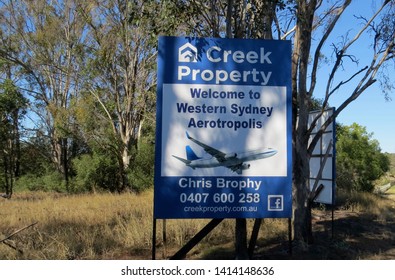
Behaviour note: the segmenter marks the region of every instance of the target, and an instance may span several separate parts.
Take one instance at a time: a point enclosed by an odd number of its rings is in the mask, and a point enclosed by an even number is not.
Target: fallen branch
[[[23,251],[22,250],[17,248],[12,244],[7,241],[9,240],[3,240],[2,243],[17,251],[21,254],[23,254]]]
[[[18,230],[13,233],[5,238],[1,240],[0,241],[1,243],[5,243],[6,245],[5,241],[9,239],[13,236],[28,228],[33,226],[37,224],[39,222],[34,222],[36,223],[33,223]]]

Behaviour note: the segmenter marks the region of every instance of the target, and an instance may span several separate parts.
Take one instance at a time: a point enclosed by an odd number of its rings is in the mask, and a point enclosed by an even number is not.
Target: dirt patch
[[[352,200],[343,202],[341,207],[337,208],[333,213],[333,220],[331,210],[323,210],[319,207],[314,209],[312,222],[313,226],[314,244],[309,244],[292,242],[291,248],[286,231],[274,238],[267,238],[261,230],[254,252],[253,259],[273,260],[357,260],[361,259],[370,260],[395,260],[395,193],[364,203],[362,199],[359,204],[355,204]],[[205,246],[195,248],[187,255],[186,259],[203,259],[207,260],[226,259],[233,260],[235,255],[233,242],[222,243],[209,247]],[[158,258],[165,259],[172,256],[172,248],[163,254],[163,248],[158,248]],[[377,203],[376,207],[371,207],[375,200]]]
[[[332,221],[332,212],[315,210],[313,216],[314,243],[310,245],[304,244],[292,244],[292,255],[289,254],[289,245],[288,241],[277,242],[275,246],[269,245],[271,241],[261,242],[256,251],[255,259],[301,259],[320,260],[324,259],[341,260],[369,259],[372,260],[395,260],[395,201],[392,201],[392,206],[384,210],[382,214],[376,215],[359,211],[355,212],[348,209],[335,209]],[[391,199],[395,199],[395,195],[391,195]]]
[[[374,260],[395,260],[395,202],[393,212],[385,214],[385,218],[362,212],[355,212],[350,210],[338,209],[334,211],[334,218],[332,222],[332,212],[328,211],[314,210],[313,221],[314,243],[310,245],[299,243],[293,243],[291,248],[289,243],[284,236],[279,238],[267,239],[263,236],[259,237],[254,253],[253,259],[272,260],[357,260],[361,259]],[[187,259],[234,259],[234,247],[233,243],[219,245],[200,253],[198,250],[192,251],[187,255]],[[290,255],[290,249],[293,251]]]

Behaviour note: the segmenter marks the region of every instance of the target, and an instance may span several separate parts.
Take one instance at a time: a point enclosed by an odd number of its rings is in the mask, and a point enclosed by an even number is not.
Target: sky
[[[341,112],[336,121],[344,125],[350,125],[354,122],[365,127],[368,133],[373,133],[372,138],[379,141],[382,152],[395,153],[395,91],[388,95],[393,101],[387,101],[377,81],[369,88],[356,100],[350,104]],[[334,31],[335,32],[328,42],[339,41],[346,33],[351,38],[360,30],[360,23],[354,16],[362,15],[366,17],[371,13],[373,8],[378,8],[369,4],[371,1],[366,1],[356,0],[350,6],[347,12]],[[368,58],[372,58],[372,50],[369,36],[364,36],[362,41],[357,47],[350,50],[359,60],[358,66],[345,60],[344,69],[340,70],[338,74],[338,80],[344,80],[354,73],[356,69],[360,69],[369,64]],[[333,95],[329,102],[331,106],[337,108],[346,98],[351,90],[355,88],[351,84],[346,86]],[[322,98],[320,88],[325,89],[325,81],[328,77],[329,73],[329,68],[324,64],[320,69],[319,81],[314,96]],[[327,43],[324,53],[330,55],[331,52],[330,43]],[[395,72],[394,63],[387,69],[391,72]],[[395,84],[395,75],[391,74],[393,81]]]

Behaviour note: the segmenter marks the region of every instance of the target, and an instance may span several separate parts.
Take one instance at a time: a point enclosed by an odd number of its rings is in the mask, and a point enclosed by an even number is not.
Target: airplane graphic
[[[250,168],[250,164],[244,162],[253,161],[274,156],[277,152],[277,150],[270,148],[266,148],[254,150],[247,151],[239,153],[225,153],[220,151],[197,140],[192,137],[186,131],[186,137],[190,140],[203,148],[205,152],[206,152],[212,156],[212,158],[206,159],[197,156],[189,145],[186,146],[186,159],[173,155],[174,157],[193,169],[200,168],[204,168],[225,167],[238,174],[242,174],[242,171]]]

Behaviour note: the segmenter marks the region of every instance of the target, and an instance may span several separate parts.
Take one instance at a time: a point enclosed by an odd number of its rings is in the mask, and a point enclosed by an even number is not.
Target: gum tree
[[[311,224],[310,191],[308,183],[309,169],[309,160],[316,143],[326,127],[351,103],[376,82],[380,76],[382,82],[389,81],[389,77],[383,70],[388,66],[393,65],[394,51],[395,25],[388,26],[385,22],[387,17],[394,12],[394,4],[390,1],[382,1],[372,13],[371,18],[357,17],[360,28],[354,35],[349,34],[347,29],[339,43],[334,34],[340,19],[345,16],[345,12],[351,4],[351,0],[337,1],[332,1],[325,7],[323,1],[311,0],[296,1],[295,14],[295,28],[290,38],[294,41],[292,81],[293,86],[294,130],[293,140],[294,144],[294,239],[309,243],[313,241]],[[313,122],[311,127],[307,127],[307,119],[313,96],[319,91],[324,92],[323,107],[325,108],[334,94],[342,92],[343,101],[310,143],[309,138],[319,116]],[[371,48],[367,64],[363,65],[357,64],[358,58],[353,55],[352,47],[363,46],[362,36],[370,35]],[[322,62],[324,45],[332,44],[332,52],[328,73],[321,73],[319,67]],[[327,77],[324,88],[317,88],[317,82],[319,74],[323,74]],[[342,73],[342,67],[346,68],[346,62],[355,63],[357,68],[353,70]],[[346,84],[350,89],[344,90]]]
[[[18,1],[6,0],[1,2],[0,17],[1,39],[0,56],[15,67],[18,78],[17,87],[33,99],[32,108],[36,115],[35,126],[41,128],[51,145],[50,158],[56,170],[62,174],[66,182],[68,181],[70,168],[69,162],[73,140],[70,131],[73,121],[68,112],[71,98],[79,94],[79,84],[78,73],[81,63],[81,46],[83,42],[84,23],[76,8],[76,1],[72,0],[50,2],[42,0],[34,1]]]
[[[190,6],[199,14],[195,13],[190,22],[198,28],[191,33],[203,36],[239,37],[246,38],[288,40],[293,41],[292,66],[293,126],[293,187],[294,205],[293,227],[295,240],[309,243],[313,242],[311,220],[309,176],[309,159],[315,146],[326,127],[352,102],[356,100],[365,91],[378,81],[387,94],[394,88],[387,67],[393,67],[395,30],[394,17],[394,2],[389,0],[377,1],[369,1],[372,12],[369,17],[360,16],[355,10],[355,18],[345,12],[350,8],[351,0],[335,0],[331,1],[311,0],[278,1],[274,0],[258,1],[243,1],[231,0],[225,1],[213,0],[211,1],[189,1]],[[342,91],[343,101],[313,139],[309,139],[320,113],[309,128],[307,125],[308,115],[314,104],[315,97],[323,93],[323,108],[327,107],[332,96]],[[236,236],[242,236],[237,243],[246,248],[246,238],[245,221],[239,220],[236,224]],[[370,51],[364,59],[364,65],[358,64],[359,60],[353,53],[355,48],[369,47]],[[360,28],[353,33],[339,24],[340,20],[346,17],[355,19],[353,28]],[[323,82],[318,87],[318,77],[325,77]],[[366,39],[371,41],[365,47]],[[320,67],[325,63],[326,67]]]
[[[20,122],[24,115],[27,105],[27,101],[10,79],[6,79],[0,83],[0,161],[0,187],[4,189],[6,198],[12,198],[14,182],[19,176],[20,172]]]
[[[156,46],[157,34],[173,29],[175,23],[178,19],[176,14],[169,13],[174,1],[134,1],[121,0],[117,1],[86,1],[78,7],[88,26],[86,35],[88,40],[85,50],[87,60],[84,79],[84,95],[80,103],[89,106],[91,111],[96,117],[94,125],[89,126],[85,125],[84,136],[103,150],[107,150],[117,161],[118,192],[132,187],[127,175],[136,159],[136,152],[139,148],[138,144],[142,134],[144,124],[152,121],[155,108],[155,97],[156,75],[155,71],[156,61]]]

